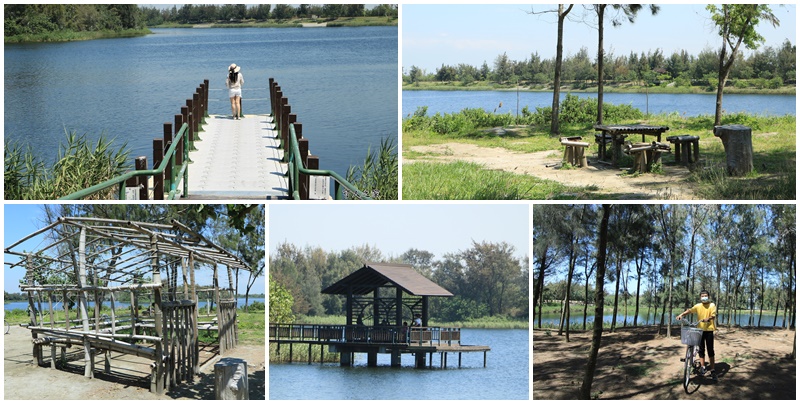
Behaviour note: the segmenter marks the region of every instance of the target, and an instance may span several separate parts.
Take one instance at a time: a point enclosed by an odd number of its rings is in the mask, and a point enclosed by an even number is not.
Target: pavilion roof
[[[201,234],[175,220],[168,224],[163,224],[99,218],[81,217],[61,217],[56,221],[12,244],[4,249],[4,253],[17,256],[21,259],[15,263],[6,262],[12,266],[26,267],[27,256],[33,257],[35,267],[44,268],[57,272],[72,272],[75,262],[72,258],[77,251],[77,239],[81,229],[86,229],[86,245],[92,247],[87,253],[87,265],[95,270],[115,272],[116,276],[111,276],[111,280],[121,281],[137,269],[150,265],[151,253],[154,247],[161,256],[176,259],[186,258],[191,254],[195,261],[208,264],[221,264],[231,268],[240,268],[250,271],[249,265],[238,257],[212,242]],[[19,251],[14,248],[48,231],[55,231],[57,236],[43,242],[33,251]]]
[[[363,267],[328,287],[324,289],[321,293],[332,294],[348,294],[348,290],[352,290],[353,295],[363,295],[371,292],[380,287],[392,286],[400,289],[409,294],[417,296],[438,296],[449,297],[453,294],[414,270],[410,265],[402,264],[374,263],[366,263]]]

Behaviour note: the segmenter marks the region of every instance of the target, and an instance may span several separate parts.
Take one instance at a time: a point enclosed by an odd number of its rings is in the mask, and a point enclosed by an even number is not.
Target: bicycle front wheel
[[[684,363],[684,377],[683,384],[685,392],[689,395],[689,389],[690,379],[692,375],[693,371],[693,364],[694,360],[693,355],[693,346],[687,346]]]

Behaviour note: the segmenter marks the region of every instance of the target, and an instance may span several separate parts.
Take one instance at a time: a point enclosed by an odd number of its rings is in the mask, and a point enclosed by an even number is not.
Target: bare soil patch
[[[691,172],[684,166],[663,166],[663,174],[647,174],[633,175],[627,174],[627,169],[618,169],[589,158],[589,167],[565,170],[559,168],[563,151],[556,150],[530,153],[516,152],[501,148],[482,147],[470,144],[452,142],[443,144],[419,146],[414,146],[409,149],[425,155],[425,161],[451,162],[456,161],[465,161],[484,165],[488,169],[500,170],[555,181],[570,186],[583,187],[594,186],[599,187],[597,193],[613,198],[624,199],[670,199],[675,200],[696,199],[690,185],[686,180]],[[404,164],[422,160],[403,159]]]
[[[796,399],[796,360],[786,358],[792,352],[795,332],[775,329],[723,329],[715,332],[716,369],[720,379],[714,383],[710,377],[695,377],[696,389],[690,395],[685,392],[682,384],[683,364],[680,359],[685,352],[685,346],[680,343],[680,330],[675,326],[672,338],[657,335],[655,327],[642,327],[634,329],[626,329],[611,333],[604,331],[591,393],[602,399],[672,400],[677,399],[707,399],[718,400],[741,399]],[[564,342],[564,336],[557,336],[557,331],[551,331],[549,337],[544,331],[534,330],[533,335],[533,399],[577,399],[585,370],[591,342],[591,332],[570,332],[570,343]]]
[[[196,376],[194,383],[186,383],[162,395],[149,393],[149,365],[139,358],[117,354],[112,355],[110,375],[103,373],[103,362],[99,355],[94,379],[84,378],[83,354],[74,349],[72,355],[76,360],[57,370],[36,366],[32,353],[31,333],[27,329],[12,325],[10,333],[4,336],[4,400],[21,399],[52,400],[74,399],[129,400],[198,399],[213,400],[215,396],[214,385],[214,365],[217,361],[211,359],[215,353],[215,347],[205,347],[201,353],[201,375]],[[265,369],[266,354],[264,345],[251,346],[241,345],[232,351],[226,352],[226,356],[244,359],[248,365],[248,382],[251,400],[264,400],[266,396]]]

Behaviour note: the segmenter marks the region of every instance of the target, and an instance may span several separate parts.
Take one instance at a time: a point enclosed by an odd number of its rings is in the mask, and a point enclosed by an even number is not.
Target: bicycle
[[[693,323],[683,320],[683,324],[681,328],[681,343],[687,345],[685,356],[681,360],[684,364],[684,378],[683,383],[684,389],[687,394],[692,394],[689,390],[690,380],[692,375],[700,373],[700,362],[697,356],[699,350],[699,346],[702,342],[702,337],[703,333],[702,329],[695,327],[699,324],[697,322]]]
[[[10,325],[4,318],[4,334],[9,334],[10,330]]]

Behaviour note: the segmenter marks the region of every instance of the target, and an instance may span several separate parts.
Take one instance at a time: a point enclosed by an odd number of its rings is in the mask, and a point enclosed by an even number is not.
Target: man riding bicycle
[[[715,327],[715,320],[717,312],[716,305],[710,300],[708,291],[704,290],[700,292],[700,303],[685,311],[675,318],[680,321],[686,315],[690,313],[697,314],[699,321],[698,328],[702,329],[703,333],[701,341],[699,345],[699,356],[701,367],[700,374],[704,376],[706,372],[705,363],[705,349],[708,348],[708,354],[710,363],[709,370],[714,381],[718,380],[715,370],[714,335]]]

